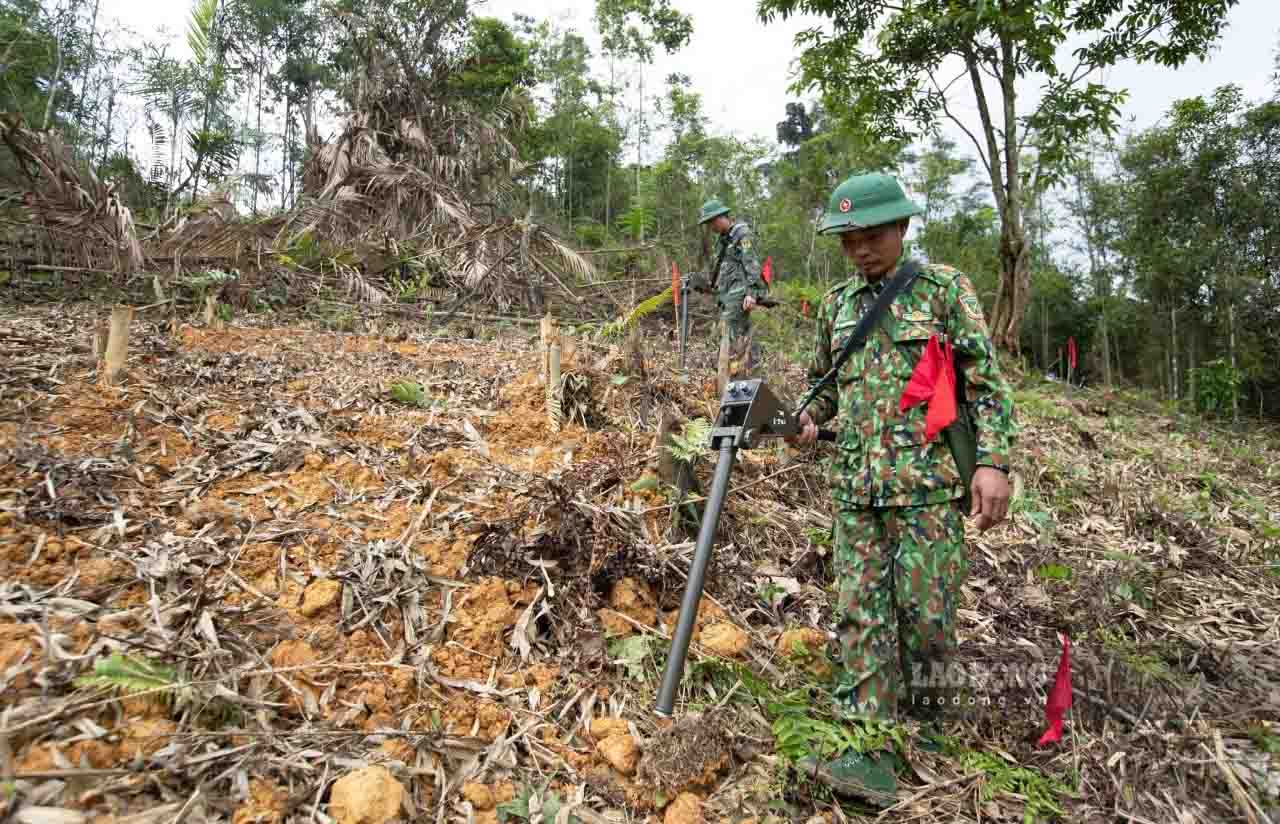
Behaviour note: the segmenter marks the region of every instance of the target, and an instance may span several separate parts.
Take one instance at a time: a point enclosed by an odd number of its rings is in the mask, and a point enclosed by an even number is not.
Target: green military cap
[[[819,234],[841,233],[896,222],[902,219],[924,213],[922,209],[909,199],[895,177],[883,174],[861,174],[852,176],[838,186],[831,196],[827,210],[819,230]]]
[[[729,213],[730,209],[723,204],[719,199],[712,199],[705,202],[701,209],[701,215],[699,220],[699,224],[705,224],[716,217]]]

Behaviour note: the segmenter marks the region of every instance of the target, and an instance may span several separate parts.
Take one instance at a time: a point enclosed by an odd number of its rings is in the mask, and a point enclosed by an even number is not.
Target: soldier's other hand
[[[978,530],[983,532],[1000,523],[1006,516],[1011,493],[1009,481],[1005,473],[992,467],[977,467],[971,485],[972,506],[970,516],[978,515]]]
[[[818,427],[812,420],[807,412],[802,412],[798,420],[800,431],[797,435],[787,438],[787,442],[793,445],[807,445],[816,441],[818,434]]]
[[[749,295],[743,299],[743,307],[744,311],[749,312],[758,304],[756,300],[753,296]]]

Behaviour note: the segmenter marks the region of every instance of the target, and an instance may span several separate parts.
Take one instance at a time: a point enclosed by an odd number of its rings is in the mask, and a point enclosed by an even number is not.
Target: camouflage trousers
[[[721,315],[722,334],[727,333],[729,348],[729,359],[739,367],[733,370],[735,377],[746,377],[752,368],[760,359],[759,346],[753,342],[750,317],[747,312],[738,307],[736,311],[723,311]]]
[[[933,716],[941,699],[951,699],[949,687],[912,688],[912,682],[924,685],[934,672],[942,672],[955,645],[955,617],[961,586],[968,569],[964,540],[964,523],[959,504],[954,502],[916,507],[842,509],[837,505],[834,527],[834,561],[838,588],[837,627],[840,665],[836,670],[835,696],[839,713],[850,717],[896,719],[899,712]]]

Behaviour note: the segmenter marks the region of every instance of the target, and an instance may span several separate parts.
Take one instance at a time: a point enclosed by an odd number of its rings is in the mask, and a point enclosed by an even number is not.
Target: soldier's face
[[[850,261],[855,264],[861,273],[870,279],[877,279],[892,270],[901,254],[903,246],[904,230],[900,224],[888,224],[844,233],[840,235],[843,252]]]

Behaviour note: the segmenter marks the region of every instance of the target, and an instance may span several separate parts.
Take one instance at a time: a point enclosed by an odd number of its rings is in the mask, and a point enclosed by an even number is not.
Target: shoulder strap
[[[710,284],[710,289],[714,291],[719,275],[721,266],[728,249],[732,245],[736,242],[732,237],[732,230],[741,224],[734,224],[726,234],[715,264],[715,266],[711,273]]]
[[[822,388],[833,380],[853,352],[864,347],[871,330],[879,321],[888,307],[898,295],[912,284],[921,271],[919,265],[916,261],[908,259],[902,266],[861,319],[837,356],[829,372],[813,386],[803,398],[796,412],[797,417],[804,410]]]

